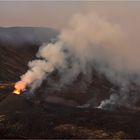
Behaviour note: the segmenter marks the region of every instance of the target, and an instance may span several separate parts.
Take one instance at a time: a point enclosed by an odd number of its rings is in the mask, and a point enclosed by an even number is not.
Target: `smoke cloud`
[[[140,47],[135,46],[131,46],[127,43],[128,41],[123,31],[120,26],[114,23],[110,23],[106,18],[100,16],[93,12],[91,12],[87,14],[77,14],[73,17],[69,23],[60,33],[56,42],[55,43],[43,44],[36,55],[37,59],[32,61],[28,62],[29,70],[25,74],[21,76],[21,80],[17,84],[21,82],[21,81],[25,83],[25,87],[28,86],[33,90],[40,86],[43,80],[47,78],[54,70],[58,71],[60,75],[60,86],[73,82],[77,77],[81,73],[90,78],[94,68],[100,73],[105,75],[112,83],[120,87],[120,91],[119,94],[113,93],[108,100],[102,101],[99,107],[102,108],[108,104],[118,104],[129,99],[129,88],[131,84],[139,86],[140,84],[140,67],[138,58],[140,54]]]

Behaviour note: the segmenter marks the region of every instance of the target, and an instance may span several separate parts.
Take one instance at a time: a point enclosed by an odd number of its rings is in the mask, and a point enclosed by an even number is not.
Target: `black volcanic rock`
[[[85,108],[81,109],[57,104],[52,104],[48,103],[44,104],[40,103],[36,104],[34,99],[30,100],[24,95],[15,96],[10,93],[9,92],[9,96],[0,102],[0,138],[27,138],[25,139],[34,138],[53,138],[58,139],[66,138],[64,139],[73,138],[77,138],[88,139],[86,138],[95,139],[95,138],[102,139],[107,139],[111,138],[114,139],[118,139],[139,138],[140,136],[139,132],[140,122],[139,118],[140,116],[140,112],[118,111],[112,111],[90,108]]]
[[[86,81],[81,75],[71,84],[61,89],[53,87],[50,78],[57,81],[57,75],[59,77],[56,72],[52,73],[48,79],[34,92],[34,96],[28,96],[28,89],[26,94],[22,94],[18,96],[12,94],[14,86],[14,82],[18,81],[22,74],[26,72],[28,68],[27,65],[28,61],[33,60],[37,51],[39,46],[44,42],[56,41],[55,40],[57,37],[58,32],[52,29],[48,28],[18,28],[0,28],[0,97],[0,138],[23,138],[27,139],[34,138],[53,138],[66,139],[70,138],[93,139],[107,139],[111,138],[117,139],[140,138],[140,112],[137,110],[133,110],[133,111],[123,107],[116,107],[115,105],[116,110],[105,110],[94,108],[93,107],[98,105],[102,99],[105,99],[109,97],[111,89],[113,89],[117,91],[117,87],[112,84],[102,75],[101,75],[96,71],[94,71],[90,81]],[[92,106],[88,107],[78,108],[77,106],[85,104],[89,104]]]

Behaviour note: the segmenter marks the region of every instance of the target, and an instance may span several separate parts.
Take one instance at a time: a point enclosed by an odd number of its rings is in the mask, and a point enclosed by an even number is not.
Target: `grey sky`
[[[88,1],[81,2],[79,1],[58,1],[60,2],[54,1],[27,1],[18,1],[20,2],[14,1],[0,1],[0,26],[44,26],[56,28],[58,29],[64,27],[65,25],[75,13],[84,13],[90,11],[94,11],[103,16],[112,22],[121,25],[123,30],[125,30],[126,34],[133,38],[133,40],[140,40],[139,38],[140,34],[140,2],[136,1],[126,2],[125,1],[121,2],[114,1],[108,2],[98,2],[92,1],[94,2]]]
[[[78,13],[85,12],[93,10],[98,12],[100,14],[105,16],[111,20],[118,22],[124,25],[125,24],[130,24],[133,20],[133,24],[139,24],[140,20],[140,15],[139,17],[140,11],[140,2],[88,2],[78,2],[66,1],[68,2],[60,1],[62,2],[50,1],[35,2],[31,1],[29,2],[25,1],[21,1],[19,2],[15,1],[9,2],[11,1],[0,1],[0,26],[49,26],[58,28],[59,27],[63,27],[65,24],[73,14]]]

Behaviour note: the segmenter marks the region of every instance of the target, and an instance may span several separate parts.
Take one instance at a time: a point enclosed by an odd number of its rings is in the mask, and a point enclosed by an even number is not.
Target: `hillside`
[[[59,76],[56,71],[52,73],[48,79],[44,81],[40,88],[37,89],[33,94],[29,93],[29,90],[18,96],[13,95],[12,92],[14,88],[14,84],[19,80],[20,76],[26,72],[28,68],[27,65],[29,60],[33,60],[38,49],[41,44],[45,42],[47,43],[53,41],[57,38],[58,31],[48,28],[36,28],[26,27],[22,28],[18,27],[11,28],[0,28],[0,100],[0,138],[21,138],[25,139],[34,138],[80,138],[84,139],[89,138],[107,138],[105,139],[113,138],[117,139],[140,138],[140,119],[140,112],[137,110],[132,110],[121,106],[113,110],[104,110],[95,108],[103,99],[107,99],[110,95],[112,90],[116,92],[118,91],[117,87],[108,81],[104,76],[100,74],[94,69],[92,76],[88,81],[83,75],[79,75],[75,81],[71,84],[65,87],[59,88],[53,84],[53,79],[57,84]]]
[[[15,82],[19,80],[20,76],[26,72],[28,68],[27,66],[28,62],[29,61],[33,60],[38,49],[41,44],[45,42],[49,42],[55,39],[58,33],[58,32],[53,29],[47,28],[23,27],[21,28],[17,27],[9,28],[0,28],[0,53],[1,51],[0,60],[0,81],[3,82]],[[47,90],[47,95],[51,94],[56,94],[56,96],[70,100],[75,101],[81,104],[82,104],[86,103],[89,99],[89,102],[95,106],[104,98],[105,98],[110,95],[109,91],[112,86],[113,86],[105,77],[101,76],[95,71],[93,75],[93,77],[91,81],[89,81],[80,75],[77,80],[71,85],[68,85],[66,88],[60,89],[55,88],[51,82],[51,79],[57,79],[58,76],[54,73],[50,76],[52,78],[48,78],[48,82],[44,82],[42,89],[38,89],[41,90]],[[92,101],[93,96],[95,98],[96,95],[96,101]]]
[[[54,39],[57,35],[59,33],[55,30],[50,28],[28,27],[10,27],[8,28],[0,28],[0,53],[1,51],[0,60],[0,79],[6,81],[16,81],[22,73],[23,74],[27,69],[27,65],[28,61],[33,59],[34,58],[39,46],[43,44],[41,43],[47,43]]]

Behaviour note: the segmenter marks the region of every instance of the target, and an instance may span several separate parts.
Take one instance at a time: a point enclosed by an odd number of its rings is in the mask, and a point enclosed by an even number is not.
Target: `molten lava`
[[[12,92],[17,95],[21,94],[21,92],[25,90],[26,85],[25,82],[21,81],[20,81],[16,83],[15,86],[15,90]]]
[[[16,89],[12,92],[15,94],[19,95],[21,92],[18,90]]]

